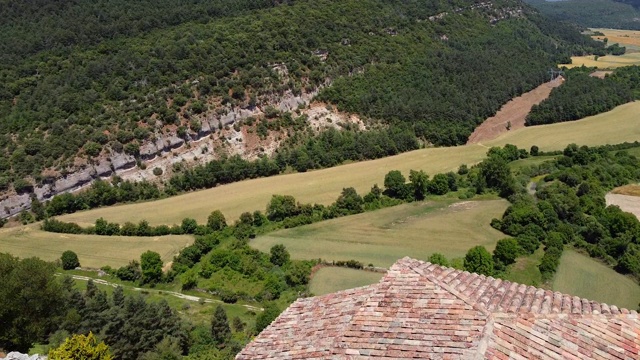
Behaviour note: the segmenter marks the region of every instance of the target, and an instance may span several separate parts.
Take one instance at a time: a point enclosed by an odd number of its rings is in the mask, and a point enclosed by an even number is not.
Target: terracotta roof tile
[[[300,299],[293,304],[238,355],[237,359],[513,359],[640,359],[640,320],[636,312],[567,295],[404,258],[395,264],[378,284],[308,299]]]

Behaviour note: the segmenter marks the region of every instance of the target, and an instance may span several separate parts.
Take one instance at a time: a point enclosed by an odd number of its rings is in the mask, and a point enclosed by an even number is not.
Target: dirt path
[[[620,207],[623,211],[631,213],[635,215],[640,220],[640,197],[636,196],[609,193],[605,195],[606,205],[616,205]]]
[[[507,102],[493,117],[489,118],[476,128],[469,138],[467,144],[476,144],[485,141],[494,139],[503,133],[507,132],[507,126],[510,121],[510,129],[514,130],[525,127],[525,118],[531,110],[532,106],[540,103],[548,97],[552,89],[559,86],[564,82],[564,78],[559,77],[554,80],[543,84],[536,88],[526,93]]]
[[[219,300],[203,298],[195,296],[189,295],[184,294],[172,291],[160,290],[144,288],[131,287],[113,283],[100,279],[91,278],[86,276],[72,275],[71,277],[76,280],[86,281],[93,280],[94,283],[108,286],[115,287],[121,286],[135,291],[144,291],[167,294],[178,298],[190,301],[198,302],[203,301],[206,303],[224,303]],[[256,307],[249,305],[241,305],[249,310],[256,311],[263,311],[263,308]],[[65,274],[58,273],[57,276],[61,276]]]

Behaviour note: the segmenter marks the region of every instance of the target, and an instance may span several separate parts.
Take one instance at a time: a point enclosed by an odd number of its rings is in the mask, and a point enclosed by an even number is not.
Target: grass
[[[640,196],[640,185],[636,184],[629,184],[631,185],[627,185],[613,189],[611,192],[614,194],[626,195],[631,196]]]
[[[49,233],[38,229],[36,224],[24,227],[0,229],[0,252],[7,252],[19,257],[37,256],[44,260],[50,261],[59,259],[63,251],[71,250],[77,253],[81,266],[86,267],[98,268],[107,265],[114,267],[125,265],[132,259],[138,259],[143,252],[150,250],[158,252],[164,261],[170,261],[180,249],[193,242],[193,237],[187,236],[139,237],[114,237],[91,235],[80,235]]]
[[[542,247],[532,254],[533,255],[518,258],[515,264],[511,265],[504,276],[505,280],[522,284],[530,285],[539,287],[542,283],[542,276],[539,270],[538,266],[544,254],[544,250]]]
[[[612,269],[596,260],[570,249],[565,249],[557,272],[553,281],[553,290],[589,299],[635,310],[640,300],[640,287],[635,281],[616,272]]]
[[[559,156],[538,156],[536,157],[531,157],[514,161],[509,164],[512,170],[519,170],[531,166],[535,165],[539,165],[545,162],[553,160]]]
[[[121,223],[128,221],[136,222],[142,219],[148,220],[151,224],[179,224],[184,217],[193,217],[203,224],[211,210],[220,209],[229,220],[238,218],[242,212],[264,209],[272,194],[286,194],[295,196],[301,203],[313,202],[327,204],[335,201],[343,187],[353,186],[361,193],[367,192],[374,183],[382,184],[385,174],[391,170],[400,170],[406,175],[410,169],[421,169],[432,175],[440,172],[455,171],[462,164],[473,164],[483,160],[489,146],[501,146],[510,143],[526,149],[535,144],[543,151],[562,149],[572,142],[583,145],[598,145],[637,140],[640,136],[640,101],[618,107],[609,112],[577,121],[525,128],[511,131],[492,141],[486,143],[444,148],[430,148],[418,150],[382,159],[353,163],[326,169],[303,173],[286,174],[273,177],[249,180],[151,202],[122,205],[81,212],[60,217],[61,220],[75,222],[85,226],[93,224],[98,217]]]
[[[376,266],[388,267],[404,256],[425,260],[434,252],[442,253],[448,258],[463,257],[472,246],[481,245],[492,251],[497,241],[506,236],[489,225],[492,218],[501,216],[508,204],[505,200],[463,201],[455,202],[451,199],[407,204],[372,212],[326,221],[296,228],[278,231],[252,240],[250,244],[259,250],[268,252],[273,245],[284,244],[293,258],[302,259],[348,260],[355,259],[367,265],[372,264]]]
[[[240,317],[244,322],[253,326],[255,319],[255,315],[248,309],[241,304],[227,304],[220,302],[199,302],[178,298],[160,290],[146,289],[142,291],[135,290],[132,286],[122,285],[125,295],[141,295],[149,302],[157,302],[164,300],[184,318],[195,324],[200,324],[205,325],[209,324],[215,310],[218,305],[222,305],[226,312],[229,320],[236,316]],[[110,297],[114,289],[112,286],[94,283],[100,290],[106,291]],[[85,290],[87,281],[84,280],[74,279],[77,289],[81,291]],[[192,294],[199,297],[210,298],[206,294],[198,293]],[[112,279],[107,279],[107,281],[112,281]],[[94,272],[91,277],[95,276]]]
[[[342,290],[350,289],[373,284],[378,282],[385,274],[382,273],[360,270],[338,267],[325,267],[316,272],[310,283],[310,290],[313,295],[322,295],[331,293]]]

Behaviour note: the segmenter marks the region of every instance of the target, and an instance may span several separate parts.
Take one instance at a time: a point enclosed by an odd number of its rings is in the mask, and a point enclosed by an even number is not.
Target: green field
[[[640,286],[633,280],[618,273],[596,260],[570,249],[564,250],[559,267],[553,282],[553,290],[585,298],[634,310],[638,308],[640,300]]]
[[[117,267],[125,265],[132,259],[139,259],[141,254],[148,250],[157,251],[162,257],[164,262],[170,261],[177,252],[182,248],[193,243],[193,237],[188,235],[178,236],[148,237],[125,237],[121,236],[115,237],[91,235],[80,235],[49,233],[38,229],[37,224],[25,227],[0,229],[0,252],[7,252],[15,256],[22,257],[37,256],[42,259],[49,261],[59,259],[64,250],[71,250],[76,252],[83,267],[99,268],[106,265]]]
[[[322,295],[332,293],[337,291],[359,287],[376,283],[385,275],[382,273],[360,270],[338,267],[325,267],[315,273],[310,283],[310,290],[313,295]]]
[[[640,139],[640,101],[618,107],[609,112],[577,121],[525,128],[511,131],[494,140],[481,144],[467,145],[456,147],[423,149],[377,160],[354,163],[316,171],[249,180],[151,202],[123,205],[91,210],[64,216],[59,219],[86,225],[93,224],[98,217],[121,223],[128,221],[136,222],[142,219],[148,220],[152,225],[165,224],[176,224],[186,217],[191,217],[205,223],[208,214],[215,209],[220,209],[228,219],[236,219],[242,212],[264,209],[272,194],[286,194],[295,196],[301,203],[313,202],[327,204],[335,201],[343,187],[352,186],[362,193],[367,192],[374,183],[382,184],[385,174],[391,170],[401,170],[406,174],[411,169],[424,169],[429,175],[455,170],[463,163],[472,164],[483,160],[489,146],[502,146],[508,143],[527,149],[532,145],[537,145],[542,150],[559,150],[571,142],[583,145],[598,145],[634,141]]]
[[[455,202],[451,199],[407,204],[367,213],[330,220],[300,227],[278,231],[252,240],[250,244],[257,249],[268,252],[274,244],[284,244],[294,258],[303,259],[347,260],[354,259],[368,265],[388,267],[404,256],[426,260],[433,252],[439,252],[450,258],[464,256],[470,247],[483,244],[491,252],[495,243],[505,235],[494,229],[489,225],[492,218],[501,216],[508,204],[505,200],[463,201]]]

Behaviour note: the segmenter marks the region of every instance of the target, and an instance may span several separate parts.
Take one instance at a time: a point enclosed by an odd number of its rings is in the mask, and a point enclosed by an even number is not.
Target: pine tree
[[[212,319],[211,330],[213,340],[215,344],[222,348],[231,336],[231,331],[229,325],[227,316],[224,310],[221,305],[218,305],[215,311]]]
[[[112,297],[112,301],[113,305],[117,307],[121,307],[124,306],[124,302],[125,300],[123,288],[119,285],[114,291]]]

